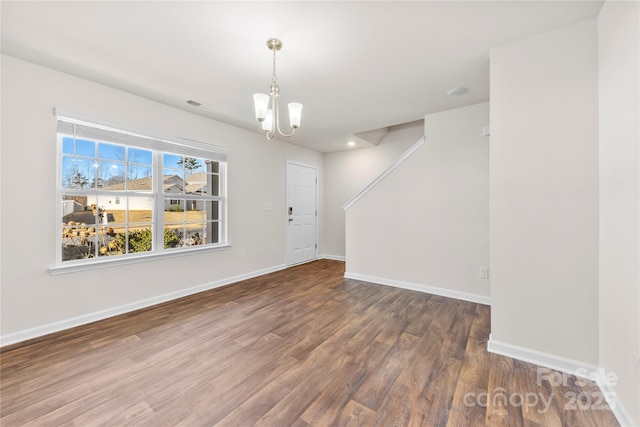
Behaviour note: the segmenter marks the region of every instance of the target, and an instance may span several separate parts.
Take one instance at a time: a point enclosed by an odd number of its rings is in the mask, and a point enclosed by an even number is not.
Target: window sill
[[[117,259],[105,259],[87,263],[75,263],[68,265],[61,265],[49,268],[50,275],[57,275],[91,270],[145,262],[169,258],[187,256],[199,253],[220,251],[228,249],[232,246],[229,244],[213,246],[192,248],[165,252],[130,256]]]

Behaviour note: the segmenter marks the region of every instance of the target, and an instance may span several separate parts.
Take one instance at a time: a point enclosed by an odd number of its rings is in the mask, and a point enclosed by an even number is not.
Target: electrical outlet
[[[488,267],[481,267],[480,270],[480,278],[487,279],[488,279]]]
[[[246,259],[246,254],[243,250],[241,253],[240,251],[240,261],[245,261]]]

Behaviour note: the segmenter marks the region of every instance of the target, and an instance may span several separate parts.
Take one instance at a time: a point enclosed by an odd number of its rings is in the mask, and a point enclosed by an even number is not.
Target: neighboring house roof
[[[193,194],[194,193],[198,193],[202,194],[207,192],[206,189],[207,184],[211,178],[212,174],[209,174],[205,172],[201,172],[190,175],[184,179],[188,183],[185,187],[185,192]]]
[[[190,175],[185,178],[185,180],[188,184],[192,184],[206,182],[207,178],[207,174],[203,172],[201,173],[195,173]]]
[[[202,193],[203,188],[205,187],[206,183],[202,181],[202,176],[207,174],[193,174],[185,180],[176,175],[165,175],[163,179],[163,191],[167,193],[182,193],[183,189],[188,194]],[[133,191],[138,191],[151,190],[152,188],[153,180],[152,176],[140,179],[128,181],[127,189]],[[101,187],[102,190],[117,191],[125,191],[125,183],[123,182],[117,184]],[[185,181],[189,183],[185,187],[184,185]]]
[[[165,175],[163,181],[165,183],[177,183],[182,184],[185,182],[184,181],[180,176],[176,175]]]
[[[195,193],[202,193],[203,188],[205,187],[205,183],[196,183],[192,184],[189,184],[184,187],[186,193],[190,194]]]
[[[128,190],[137,191],[152,190],[153,178],[151,177],[144,178],[133,180],[128,180],[127,187]],[[164,191],[172,192],[173,189],[177,189],[178,191],[182,191],[182,185],[184,182],[178,175],[164,175],[163,184]],[[100,188],[103,190],[118,191],[125,191],[125,182],[118,183]]]
[[[170,183],[164,182],[163,187],[164,192],[179,193],[183,192],[182,191],[182,187],[179,185],[175,183]]]

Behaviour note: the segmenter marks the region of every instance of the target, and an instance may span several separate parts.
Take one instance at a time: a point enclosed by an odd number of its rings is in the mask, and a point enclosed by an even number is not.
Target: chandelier
[[[282,136],[289,137],[295,133],[296,129],[300,127],[301,119],[302,104],[298,103],[289,103],[288,105],[291,133],[283,133],[280,128],[278,99],[279,95],[279,89],[276,72],[276,52],[282,48],[282,43],[279,39],[273,38],[266,41],[267,46],[273,53],[273,69],[271,86],[269,95],[260,93],[254,94],[253,96],[255,107],[256,120],[261,123],[262,128],[268,140],[272,139],[276,131]]]

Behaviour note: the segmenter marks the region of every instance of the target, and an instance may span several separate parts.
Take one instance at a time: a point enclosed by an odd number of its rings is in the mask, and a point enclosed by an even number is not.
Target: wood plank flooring
[[[599,391],[595,384],[568,376],[562,385],[555,381],[537,381],[537,366],[486,352],[490,326],[490,307],[482,305],[343,278],[343,262],[321,260],[5,348],[0,355],[1,426],[244,426],[618,426],[608,407],[597,399]]]

